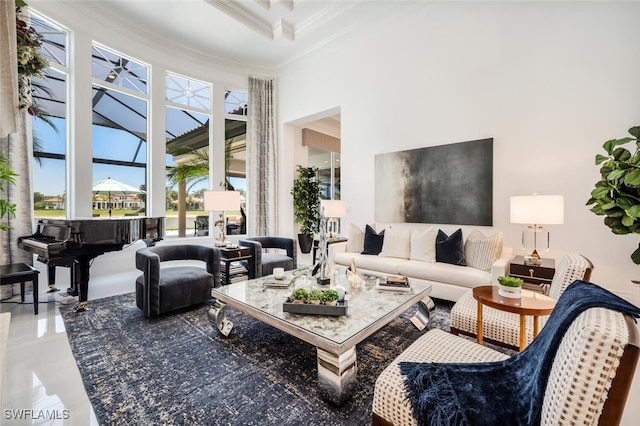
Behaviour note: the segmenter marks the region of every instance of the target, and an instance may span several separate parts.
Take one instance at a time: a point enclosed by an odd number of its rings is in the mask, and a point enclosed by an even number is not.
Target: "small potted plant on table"
[[[322,299],[323,293],[321,290],[317,289],[313,289],[308,292],[308,298],[307,298],[310,304],[319,304]]]
[[[299,288],[294,290],[291,296],[291,300],[292,299],[294,303],[300,303],[298,304],[305,303],[308,299],[308,293],[306,289],[302,288]]]
[[[332,289],[328,289],[328,290],[323,291],[322,297],[322,301],[327,305],[336,305],[337,301],[338,301],[339,295],[337,291]]]
[[[509,298],[521,298],[521,289],[523,284],[523,280],[519,278],[507,276],[502,276],[497,279],[499,284],[498,293],[501,296]]]

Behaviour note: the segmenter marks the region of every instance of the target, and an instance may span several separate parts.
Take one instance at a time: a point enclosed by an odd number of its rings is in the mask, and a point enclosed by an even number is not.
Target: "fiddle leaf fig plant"
[[[592,206],[590,210],[596,215],[605,216],[604,224],[610,228],[613,233],[618,235],[635,234],[640,234],[640,126],[635,126],[628,130],[630,137],[608,140],[602,145],[607,155],[597,154],[595,158],[595,164],[601,166],[600,171],[601,177],[591,192],[591,197],[585,205]],[[631,258],[635,264],[640,264],[640,243],[638,248],[632,253]]]

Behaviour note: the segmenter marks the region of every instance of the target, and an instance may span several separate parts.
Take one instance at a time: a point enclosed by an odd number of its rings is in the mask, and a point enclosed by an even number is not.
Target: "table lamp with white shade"
[[[215,191],[204,191],[204,209],[207,211],[220,212],[220,219],[213,224],[220,227],[220,233],[218,237],[219,245],[225,245],[225,241],[226,237],[225,233],[226,227],[226,219],[225,212],[227,211],[240,209],[240,192],[236,191],[225,191],[221,190]]]
[[[318,276],[317,280],[318,284],[325,285],[330,283],[330,270],[328,261],[327,236],[327,228],[333,229],[329,233],[329,238],[334,238],[337,227],[337,217],[343,217],[346,213],[346,206],[343,200],[321,200],[321,215],[318,246],[319,250],[319,260],[317,265],[318,271]]]
[[[525,264],[530,265],[541,265],[539,251],[548,251],[550,246],[549,232],[542,225],[564,224],[564,197],[560,195],[539,195],[535,194],[526,196],[513,196],[510,200],[510,223],[525,224],[529,226],[522,233],[522,244],[523,248],[532,249],[532,253],[525,257]]]
[[[329,234],[329,238],[335,238],[338,228],[338,222],[337,218],[345,217],[346,213],[346,203],[342,200],[321,200],[321,210],[323,218],[327,218],[327,230]]]

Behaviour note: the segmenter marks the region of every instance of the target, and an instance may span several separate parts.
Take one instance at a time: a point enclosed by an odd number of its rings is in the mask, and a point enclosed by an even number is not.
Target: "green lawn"
[[[65,210],[50,209],[48,210],[35,210],[33,215],[37,218],[48,217],[65,217]],[[111,211],[113,217],[122,217],[128,214],[136,213],[136,210],[119,209],[115,209]],[[93,215],[99,215],[99,217],[108,217],[108,210],[93,210]],[[203,215],[207,215],[208,213],[201,210],[196,211],[187,211],[187,216]],[[166,214],[167,217],[178,217],[178,211],[167,211]]]

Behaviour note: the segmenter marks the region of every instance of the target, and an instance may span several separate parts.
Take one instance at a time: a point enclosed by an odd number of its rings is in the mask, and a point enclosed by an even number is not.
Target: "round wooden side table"
[[[527,315],[533,316],[533,322],[534,326],[533,335],[535,339],[539,332],[539,316],[549,315],[555,306],[556,300],[537,292],[526,290],[522,290],[521,298],[517,299],[503,297],[498,294],[498,286],[478,286],[473,289],[473,297],[478,301],[477,324],[477,340],[479,344],[483,343],[482,325],[483,317],[483,305],[496,309],[516,314],[520,316],[519,348],[520,352],[526,347],[526,323],[525,319]]]

